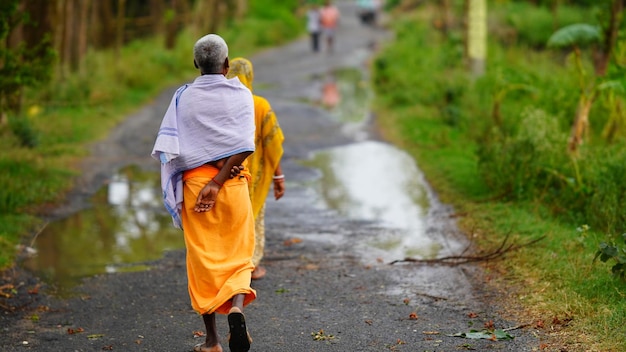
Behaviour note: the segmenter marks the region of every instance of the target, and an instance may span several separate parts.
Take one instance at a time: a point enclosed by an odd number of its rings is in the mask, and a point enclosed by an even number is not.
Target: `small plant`
[[[576,229],[576,230],[579,235],[576,239],[576,242],[582,246],[585,247],[585,241],[588,236],[590,227],[586,224],[584,224]]]
[[[37,130],[33,126],[29,119],[25,117],[9,117],[9,125],[12,132],[18,139],[21,146],[28,148],[32,148],[36,147],[39,143],[39,136]]]
[[[594,263],[599,257],[602,262],[606,262],[611,259],[615,260],[616,263],[612,266],[611,270],[614,276],[619,278],[623,280],[626,278],[626,247],[622,246],[621,248],[618,244],[611,242],[602,242],[599,249],[596,253],[594,259]],[[626,233],[620,235],[626,245]]]

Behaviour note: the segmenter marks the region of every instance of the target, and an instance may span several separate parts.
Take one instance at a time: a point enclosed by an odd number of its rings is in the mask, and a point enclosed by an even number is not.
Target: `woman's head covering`
[[[238,77],[241,82],[252,91],[252,84],[254,77],[253,68],[252,63],[248,60],[244,58],[239,57],[231,60],[229,70],[226,76],[228,78]]]

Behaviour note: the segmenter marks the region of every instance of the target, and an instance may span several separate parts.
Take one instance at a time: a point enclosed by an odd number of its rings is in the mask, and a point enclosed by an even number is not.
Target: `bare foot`
[[[207,343],[205,343],[201,344],[195,345],[193,351],[196,352],[223,352],[222,346],[218,343],[217,345],[211,347],[207,347],[206,344]]]
[[[251,275],[251,279],[253,280],[257,280],[263,278],[266,274],[266,270],[265,268],[261,266],[256,266]]]

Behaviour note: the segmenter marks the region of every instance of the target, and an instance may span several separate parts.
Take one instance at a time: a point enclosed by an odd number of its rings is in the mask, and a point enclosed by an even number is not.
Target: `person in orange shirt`
[[[327,45],[327,50],[330,54],[333,52],[336,33],[336,30],[339,24],[340,17],[340,13],[337,7],[333,5],[330,0],[326,0],[324,5],[320,11],[320,21],[322,29],[323,36],[325,37]]]

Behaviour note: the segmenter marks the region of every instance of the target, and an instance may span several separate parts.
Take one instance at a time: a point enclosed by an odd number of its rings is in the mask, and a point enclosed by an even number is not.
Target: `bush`
[[[622,144],[606,150],[592,159],[594,161],[589,169],[588,183],[592,193],[590,198],[586,207],[586,217],[590,225],[595,228],[608,233],[621,233],[626,232],[626,213],[623,208],[626,203],[626,153],[625,149],[626,145]]]
[[[16,117],[9,117],[9,126],[11,130],[14,135],[19,141],[22,147],[32,148],[36,147],[39,143],[39,137],[38,133],[33,126],[29,118],[25,116],[20,116]]]
[[[538,49],[544,48],[549,37],[559,28],[576,23],[591,23],[594,19],[588,16],[589,11],[582,10],[576,7],[562,5],[558,7],[558,11],[554,14],[548,6],[536,6],[527,2],[512,2],[496,8],[496,11],[502,11],[504,22],[494,26],[496,29],[492,35],[499,37],[504,41],[513,41],[506,44],[516,44]]]
[[[546,192],[559,191],[572,185],[571,178],[561,170],[567,158],[565,151],[567,136],[560,128],[556,118],[539,109],[529,107],[522,112],[520,125],[516,133],[509,137],[500,130],[494,127],[478,143],[479,170],[487,183],[499,194],[505,194],[514,199],[529,199],[546,196]]]

